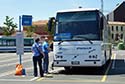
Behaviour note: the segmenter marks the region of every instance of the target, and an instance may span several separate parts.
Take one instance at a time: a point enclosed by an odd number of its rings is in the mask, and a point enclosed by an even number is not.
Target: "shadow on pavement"
[[[113,60],[115,61],[114,67],[110,67],[110,71],[109,71],[108,75],[125,75],[125,60],[121,59],[117,59]]]

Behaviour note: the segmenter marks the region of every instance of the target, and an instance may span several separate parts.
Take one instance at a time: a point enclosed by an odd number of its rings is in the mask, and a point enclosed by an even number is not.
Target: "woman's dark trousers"
[[[37,77],[38,75],[37,66],[37,62],[39,66],[39,72],[41,77],[43,77],[42,62],[42,59],[38,56],[33,56],[33,62],[34,72],[34,76]]]

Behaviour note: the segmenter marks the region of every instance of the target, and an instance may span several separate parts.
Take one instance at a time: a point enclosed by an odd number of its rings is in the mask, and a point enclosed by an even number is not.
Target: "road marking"
[[[44,76],[44,77],[49,78],[53,78],[53,75],[51,74],[47,74],[45,75]]]
[[[6,76],[14,73],[16,71],[14,70],[12,71],[5,72],[1,74],[0,73],[0,77]]]
[[[29,80],[32,81],[33,81],[39,78],[40,77],[35,77],[31,79]]]
[[[15,72],[15,70],[10,71],[6,72],[5,72],[1,74],[0,73],[0,77],[6,76],[12,74],[16,73]],[[29,70],[33,68],[34,67],[28,67],[24,69]],[[23,77],[22,75],[21,77]]]
[[[106,71],[104,76],[102,77],[101,82],[105,82],[107,78],[107,75],[112,64],[112,61],[110,61],[109,65]],[[111,58],[112,59],[114,59],[114,56],[117,56],[113,54]]]
[[[44,79],[45,78],[52,78],[54,76],[52,74],[48,74],[43,77],[41,78],[36,79],[38,80],[34,79],[37,81],[40,81]],[[63,68],[60,68],[52,70],[48,71],[51,73],[54,73],[60,70],[65,69]],[[32,80],[32,79],[31,78],[31,80]]]
[[[52,78],[53,76],[53,74],[49,74],[43,77],[44,78],[40,78],[36,79],[36,81],[49,82],[59,82],[57,83],[64,82],[70,82],[68,83],[72,82],[70,83],[75,82],[77,83],[82,82],[95,82],[99,83],[101,81],[99,80],[52,80],[54,79],[50,80],[43,80],[46,78]],[[60,70],[65,69],[63,68],[57,68],[59,69],[55,69],[51,71],[48,72],[54,73],[59,71]],[[35,81],[34,79],[33,81]]]
[[[16,61],[18,61],[18,58],[8,58],[10,59],[1,60],[0,63],[5,62]],[[29,56],[25,57],[22,59],[26,59],[30,57],[27,57]]]
[[[14,63],[12,63],[0,65],[0,67],[5,67],[18,64],[18,62]],[[27,59],[29,60],[24,60],[23,63],[31,61],[31,59]]]
[[[62,82],[65,83],[63,82],[67,83],[66,82],[70,83],[75,82],[75,83],[86,82],[95,82],[99,83],[101,81],[99,80],[43,80],[45,78],[41,79],[43,78],[39,79],[38,81],[42,80],[43,83],[44,82],[58,82],[58,83]]]
[[[16,53],[0,53],[0,59],[8,58],[17,57],[18,58]],[[25,56],[30,57],[28,56],[33,54],[32,53],[24,53],[24,55],[22,56],[27,57]]]
[[[112,70],[113,69],[115,68],[115,64],[116,54],[114,54],[112,66]]]
[[[6,76],[12,74],[16,73],[15,72],[15,70],[10,71],[6,72],[5,72],[1,74],[0,73],[0,77]],[[24,69],[28,70],[26,71],[33,69],[33,67],[28,67]],[[50,72],[55,72],[62,69],[63,68],[58,68],[60,69],[56,69]],[[29,80],[31,81],[33,81],[39,78],[33,78],[31,79]],[[40,78],[40,79],[36,81],[39,81],[43,79]],[[49,77],[52,77],[52,75],[49,75]],[[6,79],[0,79],[1,80],[5,81],[4,80]],[[12,81],[14,81],[14,79],[9,80]],[[24,76],[19,76],[22,77],[26,77]],[[16,80],[19,81],[21,80]]]
[[[64,83],[65,82],[70,83],[75,82],[76,83],[85,82],[94,83],[92,82],[99,83],[101,82],[98,80],[43,80],[44,78],[45,77],[41,78],[37,77],[36,79],[34,76],[33,80],[23,79],[0,79],[0,81],[32,81],[37,80],[35,81],[40,82],[42,79],[42,82],[51,82]]]
[[[55,73],[59,71],[65,69],[62,67],[60,68],[59,68],[52,70],[48,71],[51,73]]]
[[[13,55],[9,53],[10,54],[0,54],[0,59],[1,59],[12,57],[10,58],[15,57],[17,56],[15,55]]]
[[[0,81],[29,81],[31,80],[21,79],[0,79]]]
[[[40,77],[42,78],[39,78],[35,81],[40,81],[44,79],[44,77]]]

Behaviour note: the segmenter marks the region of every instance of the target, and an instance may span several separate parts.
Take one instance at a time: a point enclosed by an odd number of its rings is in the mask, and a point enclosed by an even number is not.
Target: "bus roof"
[[[69,12],[73,12],[86,11],[94,11],[98,10],[99,12],[99,9],[97,8],[80,8],[76,9],[70,9],[57,11],[57,13]]]

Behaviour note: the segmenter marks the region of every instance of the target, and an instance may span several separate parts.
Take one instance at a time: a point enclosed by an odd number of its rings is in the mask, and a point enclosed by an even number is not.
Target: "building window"
[[[118,26],[116,26],[116,31],[118,31]]]
[[[112,25],[112,31],[114,31],[114,27]]]
[[[117,34],[119,33],[115,34],[115,40],[118,41],[119,39],[119,34]]]
[[[114,34],[112,34],[112,39],[114,39]]]
[[[121,31],[123,31],[123,26],[121,26]]]
[[[122,33],[120,37],[121,37],[122,40],[123,38],[123,34]]]

